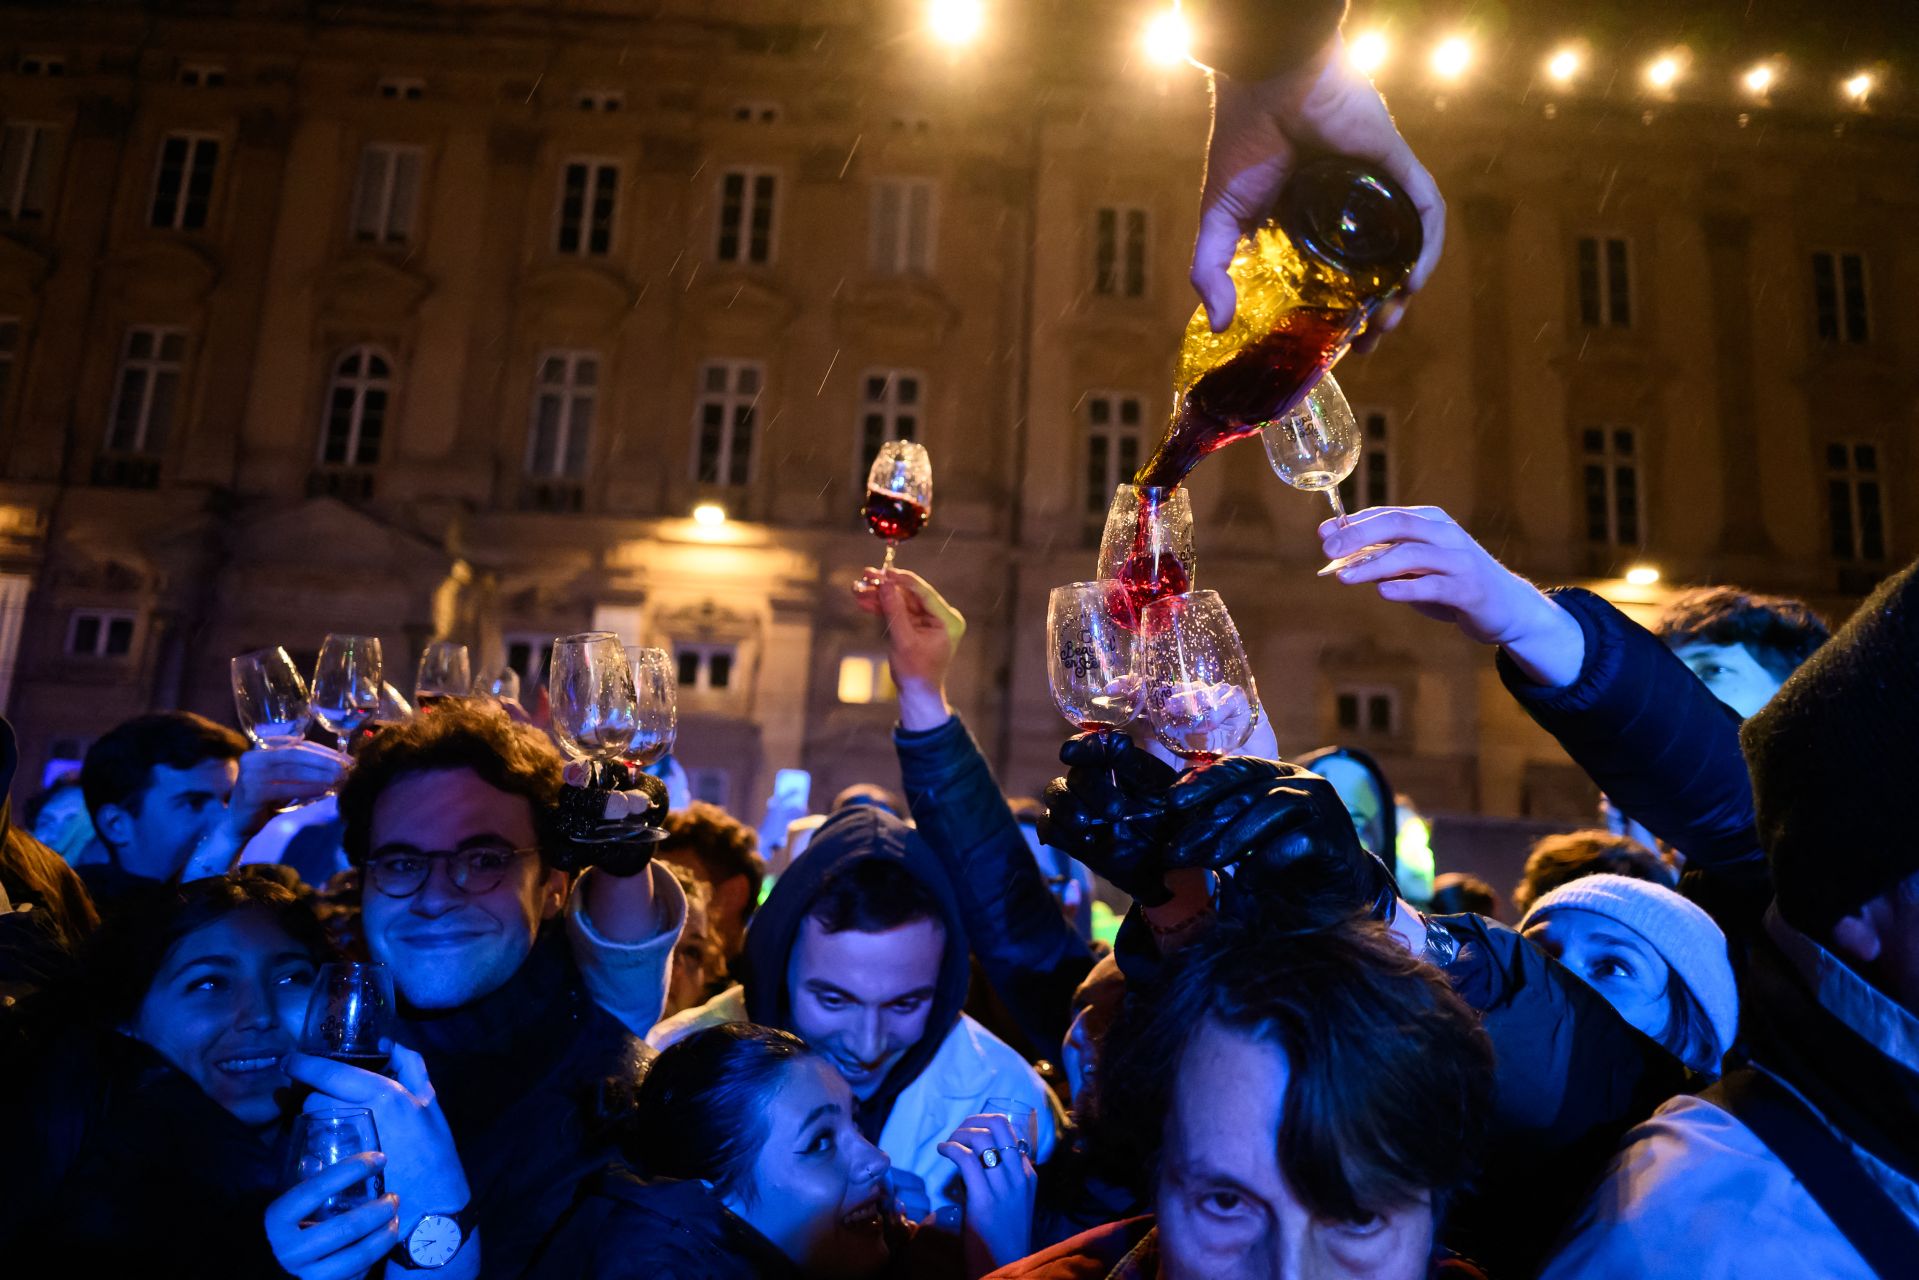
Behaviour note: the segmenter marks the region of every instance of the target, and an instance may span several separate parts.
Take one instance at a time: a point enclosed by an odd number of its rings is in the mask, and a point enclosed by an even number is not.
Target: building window
[[[550,636],[535,634],[503,636],[507,665],[519,675],[521,682],[523,704],[531,705],[533,693],[544,684],[551,661],[553,642]]]
[[[7,410],[9,393],[13,379],[20,341],[20,320],[16,317],[0,316],[0,426],[4,426],[8,419]]]
[[[924,275],[930,273],[932,265],[935,200],[933,183],[925,180],[884,180],[874,184],[873,195],[871,252],[873,269],[882,275]]]
[[[391,369],[389,359],[375,348],[364,346],[348,351],[334,366],[328,394],[326,423],[321,443],[320,464],[333,467],[371,467],[378,462],[391,389]]]
[[[193,230],[205,227],[220,151],[220,141],[212,136],[175,133],[166,135],[162,142],[148,224],[156,229]]]
[[[9,122],[0,136],[0,215],[17,222],[37,222],[46,218],[52,201],[57,130],[46,124]]]
[[[66,653],[71,656],[89,658],[111,658],[127,656],[131,652],[135,628],[135,614],[123,611],[75,610],[70,617],[66,643]]]
[[[1388,736],[1398,735],[1402,730],[1398,690],[1378,687],[1341,687],[1335,691],[1335,719],[1338,732]]]
[[[703,366],[697,415],[696,478],[699,483],[718,485],[745,485],[750,480],[756,429],[757,404],[762,390],[763,369],[759,363],[747,361],[715,361]]]
[[[1579,305],[1581,325],[1591,328],[1605,327],[1626,328],[1632,324],[1629,241],[1618,237],[1581,237],[1577,243]]]
[[[1146,288],[1149,223],[1147,210],[1134,206],[1106,206],[1096,211],[1096,292],[1102,295],[1134,298],[1143,297]]]
[[[1841,442],[1827,445],[1828,496],[1832,554],[1839,560],[1877,562],[1886,558],[1885,515],[1878,446],[1868,442]]]
[[[16,65],[18,72],[23,75],[57,77],[64,76],[66,72],[66,60],[64,56],[44,53],[24,53],[18,59]]]
[[[777,194],[777,174],[766,170],[736,169],[726,171],[721,177],[721,201],[716,249],[718,259],[723,262],[756,265],[771,262]]]
[[[1390,424],[1389,414],[1376,410],[1363,412],[1362,450],[1354,470],[1339,486],[1342,504],[1350,511],[1389,505],[1391,501]]]
[[[1869,340],[1869,319],[1864,259],[1861,253],[1820,251],[1812,254],[1816,334],[1821,340],[1863,343]]]
[[[386,77],[379,82],[378,91],[381,97],[393,100],[418,101],[424,98],[425,83],[422,79],[410,77]]]
[[[185,64],[180,68],[178,80],[182,85],[194,88],[213,88],[224,87],[228,78],[224,67],[213,64]]]
[[[698,692],[722,692],[731,688],[737,657],[737,647],[729,643],[686,643],[675,645],[674,651],[679,687]]]
[[[897,695],[887,658],[883,654],[855,653],[842,656],[838,669],[837,695],[840,703],[865,705],[892,701]]]
[[[1086,510],[1089,515],[1103,517],[1110,505],[1113,493],[1119,485],[1131,482],[1141,463],[1141,429],[1143,414],[1141,397],[1130,394],[1101,393],[1088,396],[1085,401],[1087,490],[1085,498]]]
[[[738,122],[769,124],[779,122],[782,113],[779,104],[768,101],[748,101],[734,104],[731,117]]]
[[[410,240],[419,197],[423,158],[420,148],[381,143],[369,145],[362,152],[352,210],[352,234],[357,241],[400,246]]]
[[[592,353],[573,351],[548,354],[540,362],[534,399],[526,468],[528,476],[543,479],[580,479],[584,476],[597,396],[598,357]]]
[[[610,161],[572,160],[564,164],[556,231],[556,251],[566,255],[598,257],[606,256],[610,250],[617,203],[620,172],[618,164]]]
[[[1629,429],[1587,428],[1582,433],[1583,476],[1588,540],[1593,543],[1619,547],[1636,547],[1642,544],[1641,497],[1635,432]]]
[[[873,370],[862,379],[862,400],[860,414],[860,450],[858,460],[857,483],[862,487],[882,444],[890,440],[918,440],[922,406],[922,377],[916,372],[893,370]]]
[[[618,90],[599,89],[582,91],[575,102],[580,111],[608,113],[621,110],[624,105],[624,92]]]
[[[107,452],[156,456],[164,448],[177,405],[185,351],[186,331],[178,328],[143,326],[128,330],[124,343],[105,445]]]

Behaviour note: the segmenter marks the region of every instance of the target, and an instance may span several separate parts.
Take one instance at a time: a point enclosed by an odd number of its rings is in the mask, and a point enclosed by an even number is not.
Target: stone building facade
[[[328,630],[380,633],[398,682],[427,637],[449,633],[535,677],[550,637],[595,626],[676,650],[682,677],[681,755],[699,791],[756,818],[779,768],[808,769],[818,803],[852,780],[894,778],[879,640],[848,588],[879,550],[855,515],[875,442],[908,433],[929,445],[938,479],[932,527],[901,552],[970,616],[955,696],[1012,789],[1037,789],[1064,729],[1047,694],[1043,639],[1048,588],[1087,576],[1105,498],[1166,420],[1173,348],[1194,300],[1185,280],[1206,106],[1199,75],[1134,57],[1135,6],[1037,5],[961,54],[928,42],[906,0],[343,4],[0,6],[0,694],[33,771],[69,758],[123,716],[174,704],[230,719],[227,657],[266,644],[310,656]],[[1919,548],[1919,320],[1895,301],[1919,288],[1919,128],[1895,112],[1547,92],[1518,72],[1465,91],[1381,80],[1450,203],[1446,260],[1398,333],[1338,371],[1371,436],[1353,498],[1442,505],[1535,579],[1592,584],[1650,611],[1670,584],[1726,580],[1806,596],[1834,613]],[[1233,606],[1283,750],[1345,740],[1371,748],[1424,809],[1562,820],[1591,802],[1582,779],[1502,695],[1485,655],[1446,629],[1314,576],[1319,500],[1281,486],[1248,443],[1195,473],[1201,577]],[[1628,587],[1628,567],[1657,566],[1662,586]]]

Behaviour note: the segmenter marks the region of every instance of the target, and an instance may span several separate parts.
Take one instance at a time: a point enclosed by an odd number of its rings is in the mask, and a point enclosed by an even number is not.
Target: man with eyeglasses
[[[363,746],[339,795],[347,855],[361,873],[361,927],[370,958],[390,966],[403,1017],[400,1040],[421,1054],[466,1166],[473,1204],[437,1206],[440,1215],[483,1230],[482,1275],[513,1276],[523,1271],[583,1179],[616,1155],[603,1123],[635,1083],[644,1048],[628,1028],[649,1026],[662,1014],[669,961],[685,917],[685,896],[665,868],[650,865],[647,845],[615,844],[574,880],[559,864],[569,859],[564,802],[581,798],[564,786],[561,758],[544,736],[494,710],[462,704],[390,727]]]

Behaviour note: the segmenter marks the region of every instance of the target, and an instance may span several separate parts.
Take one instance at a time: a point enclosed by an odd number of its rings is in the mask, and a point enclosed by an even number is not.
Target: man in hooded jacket
[[[1051,1156],[1055,1135],[1046,1086],[1019,1054],[962,1011],[970,975],[966,922],[946,871],[914,830],[888,812],[861,805],[832,815],[784,874],[748,926],[739,986],[655,1026],[647,1040],[661,1049],[700,1028],[741,1019],[794,1032],[833,1062],[854,1090],[860,1129],[891,1158],[896,1184],[923,1183],[932,1209],[955,1204],[958,1181],[951,1163],[936,1150],[968,1116],[990,1110],[989,1097],[1033,1110],[1035,1164]]]

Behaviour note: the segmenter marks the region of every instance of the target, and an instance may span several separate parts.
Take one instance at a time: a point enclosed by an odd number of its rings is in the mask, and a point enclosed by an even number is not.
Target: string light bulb
[[[1389,53],[1389,47],[1384,35],[1377,31],[1367,31],[1357,36],[1347,47],[1347,58],[1351,66],[1363,75],[1372,76],[1385,64]]]
[[[1548,76],[1554,83],[1563,86],[1569,84],[1579,73],[1582,68],[1583,60],[1579,51],[1571,47],[1565,47],[1554,53],[1548,62],[1546,68]]]
[[[1434,73],[1442,79],[1450,81],[1459,79],[1465,72],[1472,60],[1473,51],[1471,45],[1464,37],[1454,36],[1442,41],[1434,50],[1431,63]]]
[[[943,43],[956,47],[972,43],[981,34],[985,18],[983,0],[930,0],[927,11],[929,28],[934,36]]]
[[[1672,55],[1663,55],[1648,65],[1645,75],[1648,84],[1660,91],[1669,90],[1679,78],[1681,72],[1680,61]]]
[[[1763,97],[1772,87],[1777,76],[1773,64],[1762,62],[1749,69],[1742,78],[1742,82],[1747,91],[1753,95]]]
[[[1873,77],[1868,73],[1862,71],[1843,81],[1842,88],[1847,97],[1857,105],[1863,106],[1874,86]]]
[[[1147,23],[1144,34],[1144,47],[1149,60],[1162,67],[1172,67],[1183,63],[1188,59],[1191,45],[1191,29],[1178,9],[1169,9],[1159,13]]]

